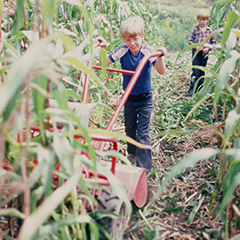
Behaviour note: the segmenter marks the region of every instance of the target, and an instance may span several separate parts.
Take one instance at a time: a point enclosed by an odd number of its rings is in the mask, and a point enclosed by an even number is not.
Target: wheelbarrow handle
[[[164,55],[163,51],[161,49],[160,51],[156,51],[160,53],[158,57],[163,57]]]

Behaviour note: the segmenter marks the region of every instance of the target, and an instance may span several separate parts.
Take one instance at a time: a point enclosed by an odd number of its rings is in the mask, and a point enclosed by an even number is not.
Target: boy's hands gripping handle
[[[156,50],[156,51],[162,53],[157,57],[162,57],[166,55],[167,53],[167,49],[165,47],[161,47]]]
[[[95,47],[102,47],[106,49],[107,51],[107,44],[106,40],[102,37],[98,37],[97,36],[96,41],[95,45],[96,43]]]
[[[160,52],[159,58],[160,57],[164,56],[164,53],[161,51],[157,51],[159,52]]]

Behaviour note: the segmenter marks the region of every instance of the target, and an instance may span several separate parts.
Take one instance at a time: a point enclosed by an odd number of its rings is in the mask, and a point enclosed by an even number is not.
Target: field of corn
[[[152,70],[152,80],[154,99],[151,129],[153,160],[153,169],[148,179],[149,191],[149,201],[143,209],[137,209],[128,202],[124,188],[116,182],[112,181],[112,188],[118,190],[126,205],[131,217],[125,230],[123,240],[169,240],[173,239],[184,240],[236,240],[240,238],[240,200],[239,195],[240,171],[240,118],[239,73],[240,54],[239,41],[239,1],[220,0],[210,1],[204,0],[160,1],[79,0],[16,0],[0,1],[0,12],[2,24],[0,47],[1,78],[0,93],[0,188],[0,239],[36,240],[41,239],[99,239],[99,232],[94,213],[89,214],[84,211],[84,202],[78,199],[88,199],[91,206],[97,204],[88,189],[93,186],[86,182],[79,173],[79,161],[96,172],[96,162],[101,153],[94,151],[90,143],[89,133],[99,130],[103,134],[108,121],[114,110],[117,99],[121,91],[121,75],[88,71],[87,62],[91,59],[97,66],[98,58],[92,47],[97,36],[102,36],[110,43],[108,47],[109,53],[122,42],[119,32],[120,23],[131,15],[138,15],[144,18],[147,29],[145,42],[153,47],[166,46],[170,53],[165,57],[167,72],[161,77]],[[204,69],[206,77],[204,85],[200,92],[190,97],[186,96],[191,73],[191,50],[187,42],[190,31],[196,24],[196,11],[200,8],[208,8],[211,13],[209,25],[214,31],[218,45],[210,54],[210,60]],[[95,104],[89,120],[89,128],[85,129],[73,113],[69,112],[67,104],[68,100],[81,101],[81,87],[77,94],[75,87],[82,78],[82,72],[87,72],[91,77],[91,81],[88,101]],[[64,134],[59,133],[54,125],[54,132],[47,131],[49,119],[53,121],[57,113],[51,112],[46,107],[46,100],[50,97],[56,99],[64,113],[68,124]],[[118,153],[109,152],[122,160],[126,154],[126,139],[124,135],[123,112],[114,126],[112,136],[118,139]],[[29,127],[32,122],[39,124],[41,134],[32,142]],[[87,152],[93,161],[92,165],[84,158],[80,160],[72,155],[75,149]],[[83,136],[85,143],[76,143],[73,137],[75,133],[73,122],[77,124],[78,130]],[[60,179],[57,190],[53,188],[53,173],[58,175]],[[36,116],[31,116],[29,106],[33,106]],[[11,166],[11,170],[7,170],[2,167],[6,162]],[[63,167],[56,172],[55,167],[60,161]],[[79,194],[76,190],[76,186],[84,190]],[[119,68],[119,64],[114,64],[113,68]],[[101,57],[106,53],[100,50]],[[69,81],[63,83],[63,77]],[[21,196],[20,203],[16,196]],[[27,130],[24,136],[22,129]],[[106,214],[101,212],[98,217]],[[34,159],[38,159],[36,166]]]

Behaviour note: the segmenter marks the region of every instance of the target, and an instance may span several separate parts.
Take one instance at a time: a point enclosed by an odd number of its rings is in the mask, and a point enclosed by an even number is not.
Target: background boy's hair
[[[143,19],[141,17],[137,16],[138,17],[131,17],[124,21],[122,24],[120,28],[120,33],[123,39],[126,38],[130,37],[134,37],[138,36],[145,37],[145,28]]]
[[[198,11],[197,16],[197,20],[200,19],[205,19],[209,20],[209,16],[210,16],[209,10],[205,9],[202,9]]]

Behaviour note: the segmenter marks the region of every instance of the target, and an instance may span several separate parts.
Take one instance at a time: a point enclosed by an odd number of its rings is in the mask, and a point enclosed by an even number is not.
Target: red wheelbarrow
[[[147,175],[145,169],[137,167],[124,165],[125,164],[116,164],[115,174],[122,182],[126,189],[130,201],[133,201],[138,208],[142,208],[146,204],[148,195],[147,179]],[[130,94],[142,71],[146,63],[150,58],[162,56],[162,52],[155,52],[144,57],[140,62],[136,70],[134,71],[106,68],[106,71],[132,75],[132,77],[125,91],[121,97],[116,107],[115,111],[106,127],[106,131],[112,131],[114,125],[120,113]],[[84,87],[82,95],[82,103],[86,103],[88,94],[89,82],[89,75],[86,75],[85,78]],[[102,151],[104,148],[105,142],[100,142],[94,147],[98,150]],[[111,163],[106,162],[101,163],[106,167],[110,167]],[[92,66],[92,69],[100,70],[103,68],[98,66]]]

